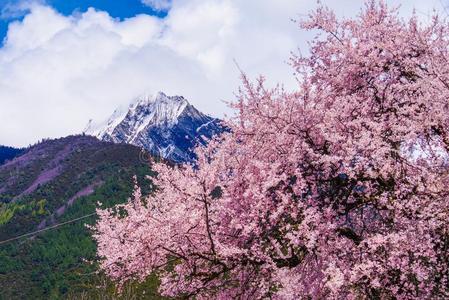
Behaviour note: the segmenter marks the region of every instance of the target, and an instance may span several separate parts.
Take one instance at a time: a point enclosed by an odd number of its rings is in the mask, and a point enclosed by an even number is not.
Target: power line
[[[87,218],[91,216],[96,215],[96,213],[93,213],[86,215],[64,222],[51,226],[32,232],[28,233],[12,238],[2,241],[0,241],[0,245],[23,238],[24,237],[31,236],[36,234],[42,232],[52,229],[54,229],[63,225],[76,222],[83,219]]]

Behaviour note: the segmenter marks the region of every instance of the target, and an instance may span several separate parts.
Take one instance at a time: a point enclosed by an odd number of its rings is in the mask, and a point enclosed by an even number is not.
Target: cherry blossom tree
[[[128,203],[114,209],[98,210],[99,219],[95,232],[102,269],[120,285],[131,279],[142,280],[155,271],[161,278],[160,292],[167,296],[203,299],[401,299],[448,298],[449,292],[449,24],[437,16],[422,25],[415,16],[408,20],[399,19],[396,9],[391,9],[382,2],[370,0],[356,18],[338,20],[332,11],[322,6],[300,23],[302,28],[321,32],[311,43],[308,56],[294,56],[291,61],[299,83],[297,92],[288,92],[281,88],[267,89],[262,78],[253,83],[243,75],[243,84],[234,106],[237,116],[227,121],[230,131],[197,149],[198,162],[194,165],[171,166],[155,163],[157,192],[143,199],[138,188]]]

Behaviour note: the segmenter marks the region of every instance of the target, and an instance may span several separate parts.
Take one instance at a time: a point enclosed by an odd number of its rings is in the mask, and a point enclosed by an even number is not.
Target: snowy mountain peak
[[[86,127],[83,132],[87,134],[101,138],[104,135],[112,133],[113,130],[124,118],[126,116],[127,110],[121,109],[115,109],[111,116],[105,121],[98,123],[91,119],[89,121]]]
[[[164,92],[160,91],[155,95],[151,93],[146,93],[142,94],[134,99],[131,103],[129,107],[134,107],[140,105],[147,105],[154,102],[161,101],[167,101],[168,97]]]
[[[149,126],[165,125],[170,126],[176,124],[178,119],[181,114],[189,104],[184,98],[176,96],[172,97],[169,97],[160,92],[155,98],[141,98],[135,106],[131,107],[126,116],[125,119],[127,119],[133,130],[131,130],[126,140],[127,143],[133,143],[138,136],[140,132]]]
[[[147,105],[151,103],[158,102],[188,102],[184,97],[180,96],[167,96],[164,92],[160,91],[155,95],[150,93],[145,93],[141,95],[134,99],[130,105],[130,107],[132,106],[143,105]]]
[[[198,142],[204,143],[203,136],[209,139],[213,135],[222,131],[219,120],[210,117],[201,113],[194,107],[183,96],[167,96],[164,92],[160,92],[155,95],[149,94],[143,94],[132,101],[127,110],[116,110],[108,120],[99,125],[95,125],[92,121],[89,123],[85,133],[96,136],[100,139],[118,143],[128,143],[143,147],[157,155],[178,161],[186,161],[191,160],[193,156],[192,149]]]

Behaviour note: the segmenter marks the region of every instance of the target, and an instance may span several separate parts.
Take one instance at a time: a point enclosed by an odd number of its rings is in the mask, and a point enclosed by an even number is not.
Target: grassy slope
[[[0,241],[34,230],[43,219],[50,220],[49,216],[68,199],[90,183],[100,181],[104,183],[93,194],[80,198],[53,222],[60,223],[94,212],[98,201],[105,206],[109,206],[126,201],[132,191],[132,176],[136,174],[146,193],[150,192],[150,182],[143,177],[151,173],[150,167],[139,159],[139,148],[127,145],[114,145],[91,140],[83,137],[71,137],[67,139],[45,142],[44,151],[36,151],[38,159],[29,164],[13,168],[0,168],[0,180],[10,180],[11,175],[16,178],[0,196]],[[113,285],[103,276],[96,273],[96,265],[85,261],[95,261],[95,245],[85,224],[94,224],[95,216],[79,222],[62,226],[54,230],[47,231],[33,238],[0,245],[0,299],[61,299],[65,298],[104,299],[113,299],[117,298]],[[36,179],[52,159],[70,144],[77,145],[60,163],[62,171],[59,175],[30,194],[11,201]],[[134,284],[129,287],[137,299],[159,299],[155,292],[157,285],[157,279],[153,277],[143,284]]]

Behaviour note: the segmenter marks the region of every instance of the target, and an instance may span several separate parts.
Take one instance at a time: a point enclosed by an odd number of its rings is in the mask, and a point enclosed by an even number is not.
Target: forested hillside
[[[151,173],[147,157],[138,147],[101,142],[90,136],[73,136],[68,138],[46,141],[30,148],[20,156],[0,167],[0,241],[4,241],[37,230],[45,230],[38,235],[4,243],[0,242],[0,283],[1,291],[0,299],[37,299],[88,298],[113,297],[115,289],[102,275],[96,273],[97,267],[95,263],[96,247],[91,237],[91,233],[85,224],[94,224],[96,217],[93,212],[100,201],[103,207],[108,207],[125,201],[132,194],[133,176],[137,175],[138,184],[144,186],[143,191],[148,194],[151,190],[151,182],[143,177]],[[146,294],[139,293],[139,286],[132,286],[133,294],[152,299],[156,297],[148,291],[155,291],[154,287],[146,288]],[[86,218],[49,230],[49,227],[85,216]],[[147,284],[154,285],[158,283],[152,277]]]
[[[0,165],[1,165],[7,160],[9,160],[15,157],[20,154],[23,150],[24,149],[19,149],[11,147],[3,146],[0,145]]]

